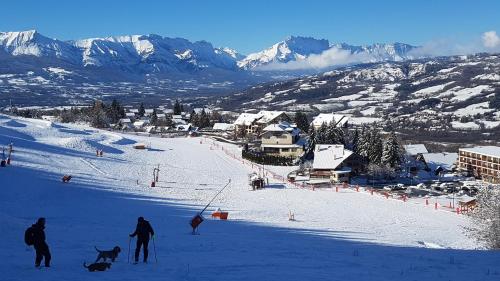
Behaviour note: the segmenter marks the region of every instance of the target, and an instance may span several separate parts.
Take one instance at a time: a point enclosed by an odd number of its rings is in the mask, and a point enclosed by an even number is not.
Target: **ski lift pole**
[[[203,219],[202,215],[203,213],[217,197],[231,182],[231,179],[229,179],[228,183],[217,192],[217,193],[204,208],[191,219],[190,224],[192,228],[192,234],[194,235],[198,226],[202,223],[204,219]]]
[[[203,215],[202,214],[210,205],[227,186],[231,183],[231,179],[229,179],[227,184],[218,191],[217,193],[209,202],[202,210],[199,214],[199,215]]]

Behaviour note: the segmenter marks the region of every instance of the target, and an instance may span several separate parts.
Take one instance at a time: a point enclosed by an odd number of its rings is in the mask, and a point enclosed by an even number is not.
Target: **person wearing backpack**
[[[25,233],[25,243],[29,246],[34,246],[36,252],[35,263],[35,267],[39,268],[43,258],[45,262],[45,267],[50,267],[51,254],[50,253],[49,248],[45,240],[46,239],[44,230],[45,228],[45,218],[39,218],[36,223],[27,229]]]

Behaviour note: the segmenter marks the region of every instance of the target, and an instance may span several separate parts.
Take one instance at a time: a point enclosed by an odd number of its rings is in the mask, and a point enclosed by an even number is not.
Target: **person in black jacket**
[[[30,238],[36,251],[35,266],[39,268],[42,259],[45,259],[45,267],[50,267],[51,254],[50,253],[49,248],[45,240],[46,240],[44,229],[45,229],[45,218],[39,218],[36,223],[32,225],[30,229],[30,233],[31,237]]]
[[[144,256],[144,260],[143,260],[146,264],[148,257],[148,245],[151,234],[151,238],[154,234],[154,232],[149,222],[142,217],[139,217],[138,220],[137,226],[135,232],[128,236],[133,237],[137,236],[137,240],[135,254],[135,263],[137,263],[138,262],[141,246],[143,247]]]

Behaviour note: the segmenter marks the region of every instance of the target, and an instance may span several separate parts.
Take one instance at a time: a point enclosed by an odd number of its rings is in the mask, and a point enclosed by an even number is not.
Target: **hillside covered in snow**
[[[464,234],[463,227],[472,225],[469,218],[443,209],[437,210],[423,204],[420,198],[407,202],[350,190],[335,192],[331,189],[312,190],[299,188],[271,178],[269,187],[258,191],[249,191],[247,174],[258,168],[238,159],[239,148],[204,138],[181,138],[165,139],[113,133],[79,125],[59,124],[46,121],[15,118],[1,115],[0,120],[0,142],[2,146],[13,143],[14,149],[11,165],[0,169],[0,249],[2,280],[93,280],[98,277],[102,280],[316,280],[346,279],[359,280],[441,280],[497,280],[499,276],[498,252],[477,250],[476,242]],[[127,264],[128,234],[133,230],[138,215],[147,218],[155,230],[154,251],[150,242],[150,264]],[[46,235],[53,257],[51,268],[36,269],[33,265],[34,252],[23,244],[23,231],[42,215],[47,219]],[[122,251],[108,272],[89,273],[82,266],[83,261],[92,261],[97,256],[93,246],[106,249],[119,245]],[[188,222],[230,179],[231,183],[207,210],[198,235],[192,235]],[[218,208],[230,213],[226,222],[210,218],[210,213]],[[151,171],[160,164],[159,182],[155,188],[150,187]],[[286,174],[287,168],[267,167],[276,174]],[[146,143],[147,150],[135,150],[133,144]],[[64,173],[73,177],[69,183],[61,183]],[[96,149],[103,150],[103,157],[96,157]],[[287,220],[290,212],[294,213],[295,221]]]
[[[384,123],[388,128],[447,132],[455,130],[462,131],[482,131],[495,134],[490,138],[499,140],[500,122],[500,59],[498,55],[478,54],[480,55],[444,57],[397,62],[388,62],[367,64],[343,68],[316,75],[279,82],[266,83],[218,100],[216,105],[223,108],[243,111],[267,109],[276,109],[290,112],[303,111],[312,115],[321,112],[333,112],[350,116],[350,124],[357,124],[379,122]],[[482,135],[479,139],[487,139],[489,135]]]

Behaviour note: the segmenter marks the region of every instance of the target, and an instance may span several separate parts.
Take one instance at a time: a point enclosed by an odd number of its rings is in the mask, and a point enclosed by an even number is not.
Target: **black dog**
[[[102,262],[98,263],[94,263],[87,266],[85,262],[83,264],[84,268],[87,268],[89,272],[100,271],[106,271],[106,270],[111,268],[111,263]]]
[[[98,254],[97,258],[95,262],[97,263],[101,258],[105,263],[108,258],[113,262],[114,262],[118,255],[121,251],[120,247],[116,246],[111,250],[107,251],[102,251],[98,249],[95,246],[95,248],[98,253]]]

